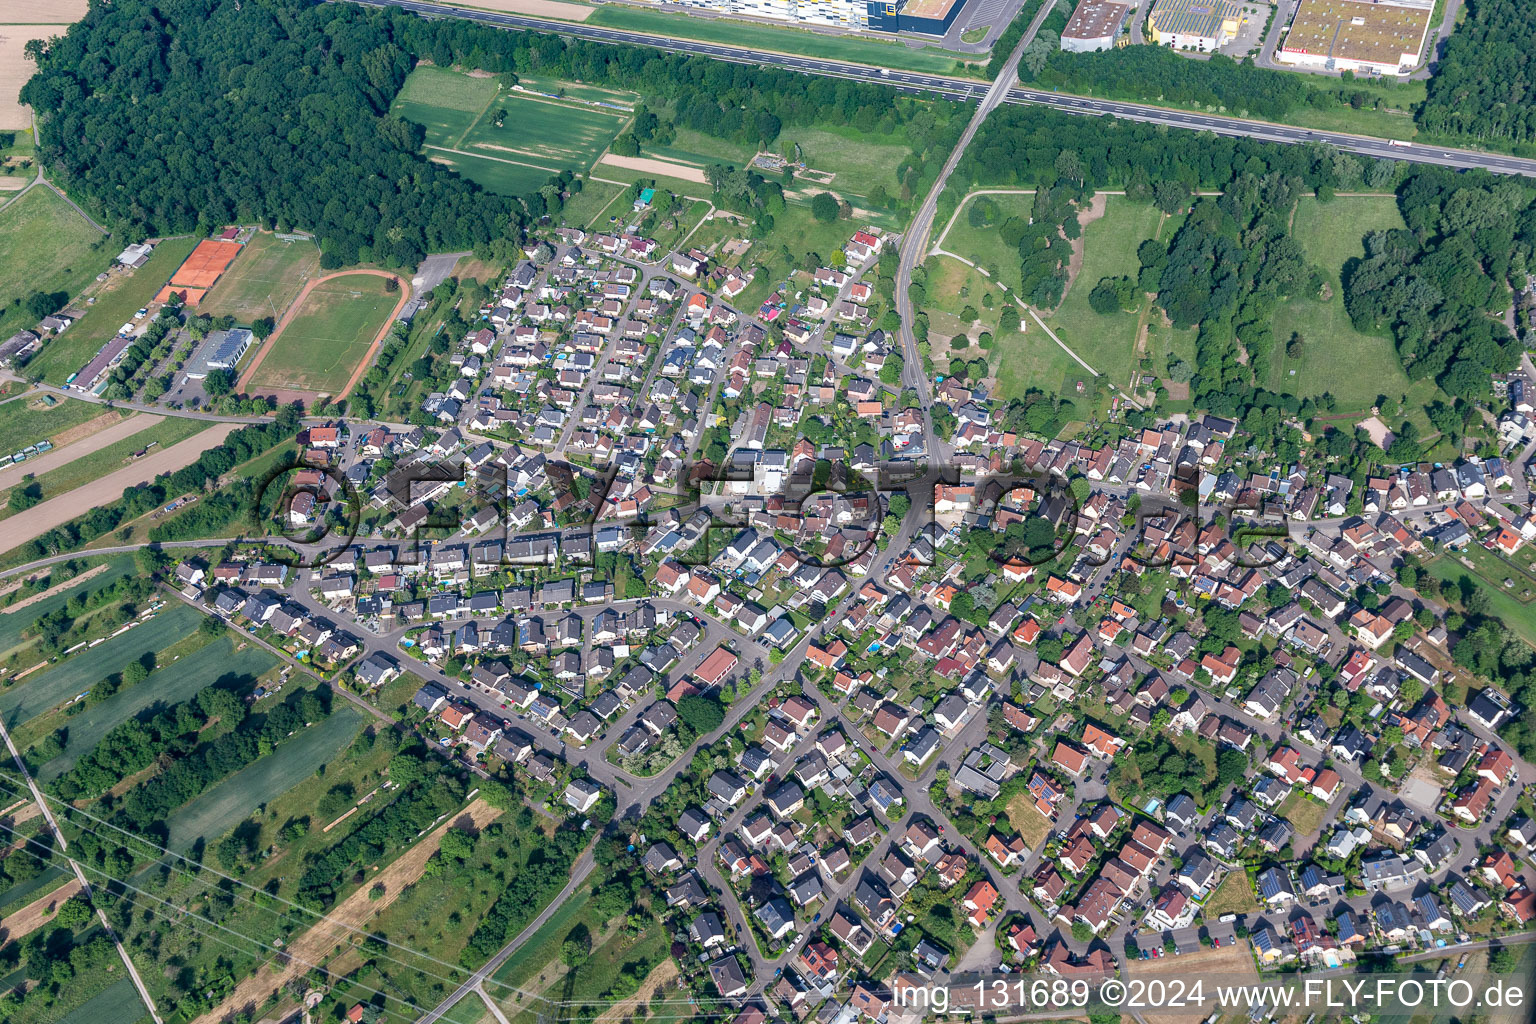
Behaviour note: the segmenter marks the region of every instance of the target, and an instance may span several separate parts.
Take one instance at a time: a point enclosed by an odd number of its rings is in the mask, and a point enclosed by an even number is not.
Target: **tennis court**
[[[243,246],[236,242],[210,239],[205,239],[199,243],[170,279],[171,286],[178,288],[196,289],[204,292],[213,285],[240,253]]]

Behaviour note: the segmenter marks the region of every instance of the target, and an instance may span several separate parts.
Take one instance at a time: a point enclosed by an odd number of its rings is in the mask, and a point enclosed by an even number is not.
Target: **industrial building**
[[[1299,67],[1341,72],[1346,71],[1396,75],[1409,73],[1420,65],[1433,11],[1433,0],[1302,0],[1275,57],[1278,62]]]
[[[1236,34],[1240,24],[1240,8],[1227,0],[1159,0],[1148,18],[1152,42],[1181,50],[1191,50],[1199,52],[1213,52],[1231,40]]]
[[[1069,52],[1088,52],[1112,48],[1131,8],[1131,3],[1115,0],[1080,0],[1060,37],[1061,50]]]
[[[727,14],[812,25],[822,25],[840,28],[886,32],[910,32],[941,36],[948,32],[967,0],[821,0],[679,0],[684,6]]]
[[[195,354],[187,373],[188,378],[198,380],[205,379],[210,372],[217,370],[234,370],[253,341],[251,330],[237,328],[226,331],[216,330],[209,333]]]

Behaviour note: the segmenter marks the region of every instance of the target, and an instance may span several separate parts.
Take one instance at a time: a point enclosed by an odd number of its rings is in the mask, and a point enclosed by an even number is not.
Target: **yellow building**
[[[1236,36],[1240,22],[1240,8],[1227,0],[1158,0],[1148,20],[1153,42],[1177,49],[1211,53]]]

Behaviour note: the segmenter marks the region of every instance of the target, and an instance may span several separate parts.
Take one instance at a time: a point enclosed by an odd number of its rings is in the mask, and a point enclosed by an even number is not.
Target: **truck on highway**
[[[1401,140],[1389,139],[1388,144],[1389,146],[1398,147],[1412,147],[1412,142]]]

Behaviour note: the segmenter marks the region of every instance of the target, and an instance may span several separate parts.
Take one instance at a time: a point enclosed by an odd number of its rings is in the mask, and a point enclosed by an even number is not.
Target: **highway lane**
[[[1014,87],[1009,90],[1004,102],[1020,105],[1039,105],[1079,116],[1112,116],[1184,130],[1204,131],[1283,144],[1325,143],[1349,152],[1410,162],[1536,177],[1536,159],[1421,144],[1394,145],[1388,140],[1337,132],[1319,131],[1255,120]],[[849,62],[801,56],[495,12],[462,9],[422,0],[350,0],[371,5],[395,7],[428,17],[453,17],[503,28],[550,32],[603,43],[639,45],[737,63],[771,66],[803,73],[875,82],[912,94],[935,94],[966,101],[981,101],[993,83],[954,77],[880,68]]]

